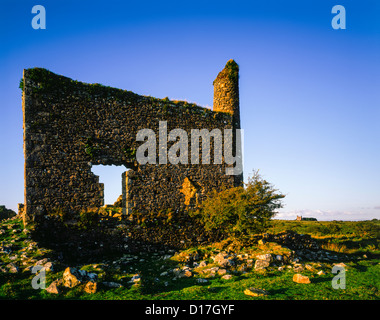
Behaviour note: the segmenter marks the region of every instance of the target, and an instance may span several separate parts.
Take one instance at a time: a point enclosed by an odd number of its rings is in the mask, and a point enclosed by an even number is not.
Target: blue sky
[[[212,106],[213,90],[212,81],[228,60],[232,58],[240,65],[240,105],[245,144],[244,173],[246,178],[256,168],[285,195],[284,207],[278,217],[293,219],[298,214],[317,217],[322,220],[350,220],[380,218],[380,5],[377,1],[331,0],[287,1],[113,1],[7,1],[2,1],[0,25],[0,203],[15,210],[18,202],[23,202],[23,165],[21,92],[18,86],[24,68],[42,67],[80,81],[103,84],[161,98],[185,99],[203,106]],[[106,198],[113,202],[120,192],[120,172],[108,173],[109,181],[101,171],[100,178],[106,185]],[[35,30],[31,27],[32,7],[38,4],[46,7],[46,30]],[[331,27],[332,7],[339,4],[346,8],[346,30],[335,30]]]

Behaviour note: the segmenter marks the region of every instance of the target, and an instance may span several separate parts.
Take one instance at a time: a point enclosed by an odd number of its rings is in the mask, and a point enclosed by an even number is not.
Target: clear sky
[[[293,219],[298,214],[315,217],[321,220],[350,220],[380,218],[380,1],[355,0],[219,1],[79,1],[63,0],[45,1],[1,0],[0,33],[0,203],[16,211],[18,202],[23,202],[23,164],[21,91],[18,87],[23,68],[42,67],[80,81],[107,85],[161,98],[185,99],[203,106],[212,107],[213,91],[212,81],[231,57],[240,65],[240,97],[241,121],[244,132],[244,171],[245,179],[255,169],[259,169],[261,174],[286,196],[279,218]],[[34,30],[31,25],[32,17],[31,8],[38,4],[46,7],[46,30]],[[346,12],[346,30],[334,30],[331,25],[333,5],[344,5]],[[120,193],[120,172],[116,172],[106,184],[106,196],[114,201]],[[107,179],[101,174],[101,181]]]

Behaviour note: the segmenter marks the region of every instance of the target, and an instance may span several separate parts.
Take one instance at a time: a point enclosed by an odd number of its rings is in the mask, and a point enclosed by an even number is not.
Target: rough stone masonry
[[[239,68],[235,61],[230,60],[214,81],[214,98],[213,111],[184,101],[172,101],[167,98],[161,99],[139,95],[129,91],[108,87],[98,84],[87,84],[58,75],[41,68],[24,69],[22,82],[24,92],[22,97],[24,138],[25,174],[24,206],[21,205],[24,222],[34,221],[57,210],[73,213],[89,208],[100,207],[104,204],[103,184],[99,183],[99,177],[90,172],[92,165],[123,165],[127,169],[121,179],[123,194],[123,213],[128,214],[135,211],[141,214],[157,212],[170,209],[179,212],[198,205],[210,191],[240,185],[243,179],[242,174],[235,176],[225,174],[228,163],[214,164],[211,160],[210,164],[139,164],[136,160],[136,150],[142,142],[136,141],[136,132],[147,127],[158,133],[159,121],[167,121],[167,131],[177,128],[183,129],[189,134],[191,129],[239,129],[240,124],[238,74]],[[213,154],[213,146],[211,145],[211,157]]]

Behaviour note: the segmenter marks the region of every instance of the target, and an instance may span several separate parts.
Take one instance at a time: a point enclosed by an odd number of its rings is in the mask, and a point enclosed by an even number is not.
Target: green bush
[[[274,189],[272,185],[262,178],[256,170],[245,186],[231,188],[218,192],[214,191],[209,198],[205,200],[197,211],[191,214],[198,218],[204,226],[207,231],[214,231],[219,233],[223,238],[232,237],[238,237],[250,234],[263,232],[268,225],[269,220],[276,214],[275,210],[282,207],[281,200],[285,196],[277,192],[278,190]]]

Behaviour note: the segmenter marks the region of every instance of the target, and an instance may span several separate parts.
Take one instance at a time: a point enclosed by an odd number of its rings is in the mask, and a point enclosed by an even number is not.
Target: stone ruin
[[[71,213],[104,205],[104,186],[99,181],[99,177],[93,174],[90,168],[94,165],[122,165],[129,170],[123,173],[121,180],[123,214],[127,215],[133,212],[148,214],[170,209],[179,212],[197,206],[211,191],[241,185],[243,180],[243,175],[226,175],[226,168],[233,166],[225,163],[195,164],[188,162],[188,164],[156,164],[147,163],[142,165],[136,161],[136,149],[143,143],[135,140],[138,130],[148,128],[154,131],[157,137],[160,123],[165,122],[167,132],[178,127],[190,134],[191,129],[221,129],[240,129],[238,65],[231,59],[213,82],[214,88],[213,111],[185,101],[174,101],[139,95],[129,91],[108,87],[98,84],[89,84],[76,81],[41,68],[24,69],[22,83],[23,134],[25,163],[24,171],[25,175],[24,204],[19,205],[25,223],[36,221],[59,209]],[[157,156],[163,146],[157,143]],[[173,145],[175,141],[167,141],[167,148]],[[211,158],[214,151],[211,143]]]

